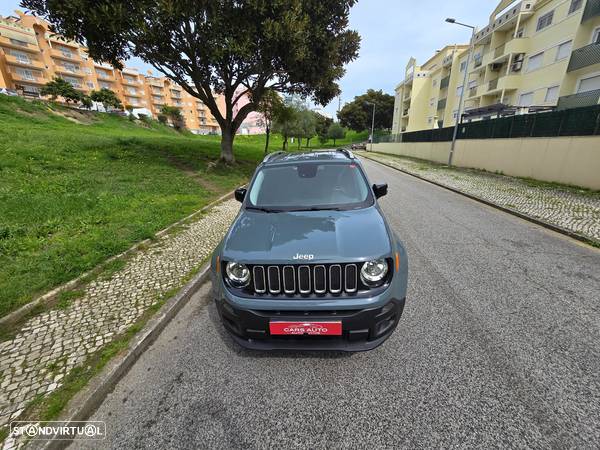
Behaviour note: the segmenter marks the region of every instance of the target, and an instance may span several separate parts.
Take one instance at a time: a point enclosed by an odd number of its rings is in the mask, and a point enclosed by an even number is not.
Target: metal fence
[[[600,135],[600,105],[595,106],[534,114],[514,115],[514,116],[463,123],[459,126],[458,139],[484,139],[507,138],[546,137]],[[452,141],[454,126],[445,128],[416,131],[382,137],[374,142],[431,142]]]

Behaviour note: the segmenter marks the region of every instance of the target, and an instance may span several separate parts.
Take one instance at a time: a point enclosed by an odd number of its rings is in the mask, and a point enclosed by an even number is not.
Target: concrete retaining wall
[[[506,175],[531,178],[544,181],[556,182],[600,190],[600,136],[591,137],[569,137],[473,140],[458,140],[453,161],[455,166],[482,169],[492,172],[500,171]],[[451,142],[433,142],[431,143],[383,143],[374,145],[373,150],[379,152],[414,157],[447,164]]]

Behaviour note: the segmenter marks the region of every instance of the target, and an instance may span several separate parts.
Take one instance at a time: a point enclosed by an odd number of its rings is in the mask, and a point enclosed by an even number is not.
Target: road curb
[[[16,322],[24,317],[38,305],[49,301],[55,298],[60,293],[78,286],[82,284],[85,278],[99,273],[110,263],[117,260],[125,258],[138,250],[143,246],[151,243],[152,239],[146,239],[135,244],[131,247],[123,252],[107,259],[92,269],[82,274],[76,278],[62,285],[55,288],[3,317],[0,318],[0,326],[4,326],[11,323]],[[174,228],[186,222],[222,202],[234,196],[235,189],[191,214],[161,230],[154,234],[154,239],[164,235]]]
[[[423,177],[405,170],[375,159],[362,154],[359,156],[393,169],[421,180],[461,195],[512,215],[572,238],[585,243],[596,248],[600,247],[600,242],[564,228],[524,214],[512,209],[508,208],[502,206],[477,196],[467,193],[463,191]]]
[[[210,263],[206,263],[199,273],[178,292],[175,296],[170,298],[162,308],[151,318],[141,331],[134,336],[125,353],[114,358],[103,368],[101,372],[90,380],[85,388],[74,396],[61,416],[57,421],[65,424],[74,421],[86,421],[97,409],[118,382],[129,370],[155,340],[168,324],[185,305],[193,295],[210,277]],[[67,440],[51,440],[49,441],[30,441],[31,447],[46,450],[64,449],[73,441]]]

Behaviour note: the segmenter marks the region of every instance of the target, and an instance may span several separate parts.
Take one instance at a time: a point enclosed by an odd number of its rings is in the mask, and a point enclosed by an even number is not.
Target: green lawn
[[[236,165],[228,166],[218,163],[220,136],[195,136],[189,133],[180,133],[154,122],[148,125],[131,122],[125,118],[101,113],[83,112],[0,95],[0,316],[5,315],[39,295],[93,268],[108,257],[119,253],[247,181],[263,154],[265,136],[237,136],[235,142]],[[364,140],[367,134],[350,133],[344,140],[336,142],[336,146]],[[280,150],[282,142],[280,136],[272,136],[270,150]],[[311,148],[333,147],[333,141],[322,146],[315,137],[311,142]],[[289,150],[297,150],[294,143]]]
[[[0,96],[0,316],[4,315],[51,288],[78,276],[112,255],[116,254],[201,207],[247,180],[263,153],[255,141],[241,142],[235,147],[240,162],[231,168],[215,163],[219,153],[219,138],[183,135],[156,123],[148,129],[117,116],[91,113],[81,114],[60,107],[59,112],[67,112],[82,124],[50,112],[45,104]]]

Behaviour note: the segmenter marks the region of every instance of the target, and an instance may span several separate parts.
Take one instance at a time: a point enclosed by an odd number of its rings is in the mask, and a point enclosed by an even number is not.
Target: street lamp
[[[462,117],[462,113],[465,89],[466,89],[468,80],[468,72],[471,58],[474,47],[474,39],[476,31],[476,27],[456,21],[454,18],[448,18],[444,21],[451,24],[455,24],[472,29],[472,34],[466,64],[462,87],[459,102],[451,147],[448,161],[448,165],[451,166],[457,138],[459,126],[459,122]]]
[[[373,151],[374,131],[375,114],[375,110],[376,106],[375,103],[367,102],[364,103],[367,105],[371,105],[373,106],[372,121],[370,145],[370,150]]]

